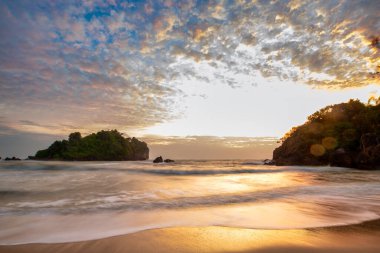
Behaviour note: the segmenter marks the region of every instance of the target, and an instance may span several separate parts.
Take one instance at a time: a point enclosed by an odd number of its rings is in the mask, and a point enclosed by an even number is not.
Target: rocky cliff
[[[326,107],[308,117],[307,123],[294,128],[282,138],[282,145],[273,151],[273,160],[276,165],[326,165],[355,168],[364,169],[380,169],[380,103],[374,104],[364,104],[356,100],[350,100],[349,102]]]

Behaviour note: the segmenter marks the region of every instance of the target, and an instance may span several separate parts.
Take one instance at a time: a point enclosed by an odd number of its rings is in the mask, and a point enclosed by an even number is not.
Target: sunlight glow
[[[270,81],[261,78],[261,82],[256,86],[245,87],[237,89],[219,83],[215,80],[208,83],[195,80],[183,80],[182,89],[187,95],[182,101],[182,106],[178,109],[184,110],[183,117],[147,128],[141,132],[142,135],[150,134],[168,136],[206,135],[217,136],[244,136],[248,137],[261,136],[273,136],[280,137],[294,126],[304,123],[308,115],[325,106],[332,104],[346,102],[350,99],[358,99],[363,102],[367,102],[371,94],[379,93],[380,87],[373,85],[364,87],[339,90],[321,89],[316,89],[311,86],[303,85],[290,82]],[[214,86],[218,86],[218,93],[215,92]]]

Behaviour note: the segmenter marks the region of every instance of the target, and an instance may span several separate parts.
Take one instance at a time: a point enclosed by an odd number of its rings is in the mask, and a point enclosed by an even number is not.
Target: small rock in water
[[[165,159],[164,162],[167,163],[172,163],[176,161],[169,159]]]
[[[153,163],[162,163],[163,161],[163,160],[162,156],[160,156],[156,158],[153,160]]]
[[[270,159],[266,159],[262,162],[264,162],[264,165],[275,165],[275,164],[274,160]]]

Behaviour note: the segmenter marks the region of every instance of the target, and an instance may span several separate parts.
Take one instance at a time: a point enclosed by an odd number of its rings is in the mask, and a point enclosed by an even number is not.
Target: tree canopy
[[[145,160],[149,158],[149,149],[146,143],[134,138],[124,138],[121,133],[116,130],[107,131],[103,131],[97,132],[84,137],[83,138],[79,132],[71,133],[69,136],[68,140],[56,141],[50,145],[47,149],[41,150],[37,152],[34,158],[36,159],[49,160],[82,160],[80,161],[89,160]]]

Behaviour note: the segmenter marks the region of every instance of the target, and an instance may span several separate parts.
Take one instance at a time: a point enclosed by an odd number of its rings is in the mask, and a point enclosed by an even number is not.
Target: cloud
[[[6,95],[2,100],[8,118],[13,119],[29,117],[43,123],[49,120],[54,121],[55,125],[67,122],[76,122],[88,127],[92,124],[101,127],[106,121],[109,126],[127,129],[131,129],[145,126],[160,122],[171,117],[168,113],[171,97],[176,95],[176,89],[160,83],[162,79],[161,69],[155,68],[151,73],[143,73],[147,64],[146,59],[130,51],[122,51],[118,48],[114,48],[110,33],[122,29],[134,27],[123,23],[122,15],[117,17],[118,26],[112,23],[107,26],[102,17],[94,17],[90,20],[86,20],[83,16],[88,10],[81,8],[74,9],[70,4],[61,10],[56,6],[46,3],[44,7],[50,11],[45,12],[33,5],[32,12],[28,14],[29,6],[15,5],[11,3],[3,3],[3,12],[8,12],[11,8],[12,16],[3,16],[1,31],[6,39],[2,39],[0,79],[0,87],[1,93]],[[47,38],[46,34],[55,34]],[[36,131],[31,126],[29,131]],[[8,29],[9,24],[13,29]]]
[[[241,4],[236,3],[223,8],[228,11],[227,19],[223,20],[223,26],[213,19],[212,15],[198,15],[206,18],[201,20],[192,28],[190,42],[180,53],[198,62],[202,60],[209,61],[219,61],[226,64],[228,70],[232,69],[236,72],[242,72],[254,76],[257,71],[264,77],[275,77],[308,83],[316,86],[339,87],[348,87],[366,85],[370,83],[378,83],[379,81],[370,77],[370,73],[376,68],[379,62],[379,50],[375,47],[371,47],[370,37],[379,30],[379,15],[377,11],[379,4],[373,1],[346,1],[332,2],[292,1],[258,2],[250,4],[248,0]],[[207,50],[204,49],[207,44]]]
[[[50,145],[53,141],[58,140],[65,138],[64,136],[59,135],[43,134],[26,132],[17,130],[10,127],[5,123],[0,120],[0,156],[3,160],[6,157],[11,157],[15,156],[23,159],[28,157],[29,155],[33,155],[40,149],[44,149]]]
[[[320,87],[340,88],[366,85],[370,83],[379,84],[380,49],[377,40],[380,31],[379,2],[370,0],[312,1],[146,1],[127,3],[99,0],[95,1],[41,1],[37,2],[1,1],[0,9],[0,93],[4,94],[0,103],[6,119],[23,124],[17,120],[29,120],[45,126],[59,126],[70,124],[93,130],[103,127],[121,128],[127,131],[149,126],[172,119],[184,95],[178,84],[185,78],[201,82],[212,83],[217,80],[233,88],[255,84],[255,79],[261,77],[295,81]],[[29,131],[37,131],[35,127]]]

